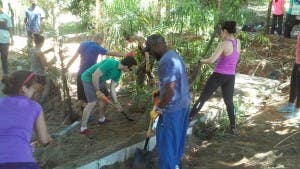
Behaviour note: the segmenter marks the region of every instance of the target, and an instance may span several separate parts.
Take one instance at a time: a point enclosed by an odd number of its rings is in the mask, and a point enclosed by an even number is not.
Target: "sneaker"
[[[300,117],[300,108],[295,108],[294,114],[295,112],[295,117]]]
[[[282,113],[293,113],[295,109],[294,105],[289,103],[283,106],[278,109],[277,108],[277,112]]]
[[[232,135],[236,136],[240,134],[239,133],[236,127],[231,127],[230,131]]]
[[[111,122],[111,120],[106,118],[105,119],[103,122],[98,121],[99,126],[100,125],[103,125],[107,123]]]
[[[86,136],[87,136],[91,135],[91,131],[88,129],[84,129],[86,130],[80,131],[80,134],[82,134]]]
[[[295,111],[287,114],[287,115],[284,116],[288,119],[290,119],[300,117],[300,108],[295,108]]]

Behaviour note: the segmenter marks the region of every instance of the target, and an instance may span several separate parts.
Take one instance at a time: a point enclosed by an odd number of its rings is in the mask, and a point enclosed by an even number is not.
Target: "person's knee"
[[[96,101],[91,102],[87,103],[86,107],[87,106],[89,108],[94,108],[92,107],[96,106]]]

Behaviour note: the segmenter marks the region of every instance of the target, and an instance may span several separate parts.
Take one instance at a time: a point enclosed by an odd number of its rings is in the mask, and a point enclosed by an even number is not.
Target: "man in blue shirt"
[[[160,115],[156,130],[159,162],[159,169],[170,169],[181,168],[181,158],[184,152],[186,132],[189,124],[189,110],[191,97],[189,91],[189,85],[187,77],[187,73],[185,64],[182,58],[173,50],[168,49],[164,39],[160,34],[153,34],[147,38],[145,51],[147,51],[159,61],[158,71],[159,83],[160,103],[154,108]]]
[[[45,14],[43,10],[43,9],[38,6],[37,5],[37,0],[31,0],[31,6],[26,10],[25,15],[24,24],[25,22],[27,32],[28,40],[28,47],[31,47],[32,45],[32,34],[35,33],[40,33],[41,31],[41,26],[43,18],[45,18]]]
[[[82,101],[82,110],[87,102],[87,100],[84,91],[83,85],[81,79],[81,74],[86,70],[96,63],[99,55],[117,56],[119,57],[128,55],[125,53],[110,51],[103,47],[101,45],[103,41],[103,35],[100,33],[96,33],[93,37],[93,41],[86,41],[82,42],[73,57],[71,58],[66,67],[66,71],[69,68],[78,57],[80,54],[80,63],[79,70],[77,76],[77,92],[78,100]]]

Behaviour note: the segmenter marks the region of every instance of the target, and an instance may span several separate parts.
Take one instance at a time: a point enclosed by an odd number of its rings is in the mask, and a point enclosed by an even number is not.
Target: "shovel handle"
[[[148,144],[149,144],[150,137],[149,137],[147,138],[146,138],[144,146],[144,150],[148,150],[149,148]]]

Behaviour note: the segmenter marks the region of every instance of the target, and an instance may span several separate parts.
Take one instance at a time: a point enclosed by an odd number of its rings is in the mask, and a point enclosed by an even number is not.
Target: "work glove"
[[[159,114],[159,113],[155,111],[155,106],[150,112],[149,117],[150,115],[150,120],[153,122],[155,119]]]

